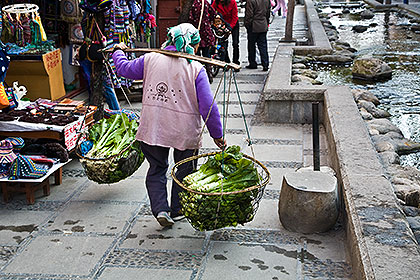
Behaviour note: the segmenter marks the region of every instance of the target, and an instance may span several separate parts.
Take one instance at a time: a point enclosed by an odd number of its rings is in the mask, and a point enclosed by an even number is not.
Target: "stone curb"
[[[353,269],[356,279],[414,279],[418,277],[417,266],[420,261],[420,254],[412,232],[403,213],[396,203],[396,198],[393,192],[391,183],[386,178],[385,174],[369,135],[366,126],[359,113],[351,92],[348,87],[332,87],[325,92],[325,113],[327,122],[323,124],[326,128],[331,157],[333,165],[342,184],[344,207],[346,214],[346,228],[348,240],[348,247],[351,253]]]
[[[322,55],[329,54],[333,52],[333,50],[326,34],[323,26],[319,19],[318,14],[315,8],[314,4],[312,0],[305,0],[305,10],[307,19],[308,31],[309,38],[313,45],[311,46],[296,46],[293,48],[294,54],[303,55],[310,53],[314,55]]]

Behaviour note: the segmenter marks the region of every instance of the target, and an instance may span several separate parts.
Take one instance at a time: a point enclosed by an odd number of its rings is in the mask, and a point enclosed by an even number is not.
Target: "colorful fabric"
[[[9,66],[10,62],[10,58],[7,53],[6,50],[6,49],[1,43],[0,45],[0,82],[3,82],[5,78],[7,70]]]
[[[10,167],[16,158],[17,157],[13,152],[13,146],[9,141],[5,140],[2,140],[4,141],[0,141],[0,178],[2,178],[7,177],[9,173]]]
[[[23,139],[24,138],[18,137],[9,137],[5,139],[5,140],[9,141],[13,146],[13,150],[17,152],[18,152],[24,147],[25,143]]]
[[[129,27],[129,19],[131,15],[130,10],[125,0],[115,0],[114,4],[112,9],[109,9],[104,12],[104,19],[105,23],[104,34],[107,38],[106,47],[109,48],[113,47],[116,44],[123,42],[129,47],[134,47],[132,40],[132,33]],[[104,74],[106,82],[108,86],[113,86],[118,89],[121,85],[125,87],[130,87],[133,81],[114,75],[108,67],[104,67]],[[115,72],[115,66],[113,60],[109,55],[108,60],[112,70]],[[135,53],[129,54],[130,58],[135,58]],[[107,73],[108,70],[111,73]]]
[[[200,47],[209,47],[215,45],[215,37],[211,29],[211,25],[216,17],[216,13],[214,9],[209,5],[208,1],[204,1],[204,7],[201,25],[200,28],[200,35],[202,39],[200,42]],[[202,4],[202,0],[194,0],[190,13],[188,22],[192,23],[197,29],[199,24]]]
[[[14,109],[14,108],[18,107],[18,99],[13,88],[9,87],[5,87],[5,92],[9,101],[9,107],[10,109]]]
[[[11,166],[9,174],[9,180],[28,179],[35,179],[43,177],[48,171],[48,169],[43,167],[45,166],[36,164],[29,158],[25,156],[19,155],[18,155]]]
[[[9,102],[5,89],[4,85],[1,81],[0,84],[0,109],[3,109],[8,107],[9,106]]]
[[[104,118],[109,118],[114,115],[116,114],[120,114],[122,113],[126,114],[130,121],[134,120],[138,120],[139,118],[139,116],[135,113],[129,110],[124,109],[118,110],[113,110],[106,108],[104,110]]]
[[[177,51],[186,53],[190,54],[194,54],[195,51],[193,46],[199,43],[201,39],[198,31],[192,24],[188,23],[183,23],[176,26],[168,28],[167,38],[169,39],[163,43],[162,48],[163,49],[171,45],[175,46]]]

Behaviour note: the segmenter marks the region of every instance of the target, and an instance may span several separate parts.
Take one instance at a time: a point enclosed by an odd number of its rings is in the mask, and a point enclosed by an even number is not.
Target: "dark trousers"
[[[239,20],[238,22],[232,30],[232,37],[233,57],[233,63],[238,64],[240,64],[239,57]],[[228,51],[228,41],[224,42],[220,44],[225,48],[225,53],[224,58],[222,58],[220,59],[226,62],[229,63],[231,62]]]
[[[199,47],[197,52],[196,55],[200,55],[204,57],[208,57],[209,59],[210,55],[210,47]]]
[[[146,177],[146,186],[151,206],[152,213],[156,217],[158,213],[162,211],[171,212],[171,216],[176,216],[181,208],[179,200],[179,193],[183,189],[173,181],[171,192],[171,201],[169,207],[167,196],[167,176],[166,174],[168,170],[169,164],[168,165],[169,148],[158,146],[154,146],[141,142],[141,147],[142,151],[150,165]],[[191,161],[180,166],[176,172],[176,176],[181,182],[184,177],[192,172],[196,162]],[[193,156],[197,150],[185,150],[183,151],[175,149],[173,155],[176,163],[186,158]]]
[[[264,68],[268,68],[269,64],[268,52],[267,45],[267,32],[259,32],[257,33],[248,31],[248,58],[249,64],[252,68],[257,66],[256,59],[256,45],[257,43],[261,59],[261,63]]]

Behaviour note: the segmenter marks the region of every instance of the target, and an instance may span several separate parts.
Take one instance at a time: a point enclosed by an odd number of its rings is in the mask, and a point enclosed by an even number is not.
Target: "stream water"
[[[340,41],[347,42],[354,48],[358,50],[357,57],[370,56],[382,59],[390,65],[393,70],[392,79],[380,82],[368,83],[352,79],[351,70],[351,65],[345,66],[335,66],[315,65],[320,76],[316,79],[327,85],[347,85],[352,88],[367,89],[376,95],[381,101],[380,107],[389,111],[392,115],[391,121],[400,128],[406,138],[420,143],[420,32],[411,32],[409,19],[401,16],[394,12],[376,12],[375,17],[369,20],[361,20],[355,13],[361,10],[351,9],[351,14],[342,14],[340,9],[325,7],[322,12],[329,14],[331,23],[337,27]],[[420,170],[420,152],[401,156],[401,164],[415,166]],[[371,25],[365,33],[356,33],[351,30],[354,25]]]

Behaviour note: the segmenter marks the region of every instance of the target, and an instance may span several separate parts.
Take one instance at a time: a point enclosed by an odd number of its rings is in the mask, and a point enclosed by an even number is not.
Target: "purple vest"
[[[195,81],[203,65],[195,61],[188,63],[185,58],[177,58],[155,53],[149,53],[144,56],[144,74],[143,87],[142,108],[139,127],[137,132],[136,139],[152,145],[175,148],[179,150],[193,149],[197,149],[201,147],[201,141],[200,134],[202,127],[201,116],[199,110],[195,86]]]

